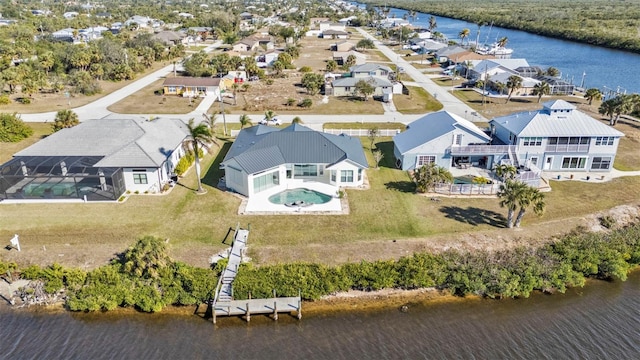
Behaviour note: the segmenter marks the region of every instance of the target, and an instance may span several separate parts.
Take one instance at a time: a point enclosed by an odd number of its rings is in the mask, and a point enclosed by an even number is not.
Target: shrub
[[[31,99],[27,97],[22,97],[18,99],[18,103],[19,102],[22,104],[29,104],[31,103]]]
[[[194,158],[193,152],[190,151],[178,161],[178,163],[175,168],[175,172],[178,176],[182,176],[190,167],[194,162],[195,160],[195,156]]]
[[[267,85],[273,85],[274,81],[273,79],[266,79],[265,82]]]
[[[3,95],[1,96],[0,97],[0,105],[6,105],[10,104],[11,101],[8,95]]]
[[[18,142],[32,135],[33,133],[33,129],[24,123],[16,113],[12,114],[4,113],[0,113],[0,142]]]
[[[292,98],[288,98],[286,101],[286,105],[289,106],[293,106],[296,102],[296,100]]]
[[[607,215],[600,218],[600,225],[608,229],[612,229],[616,224],[616,219],[609,215]]]
[[[303,99],[299,104],[300,107],[308,108],[312,106],[313,102],[311,99],[307,98],[305,99]]]
[[[299,69],[299,71],[302,73],[307,73],[312,72],[312,68],[308,66],[304,66]]]

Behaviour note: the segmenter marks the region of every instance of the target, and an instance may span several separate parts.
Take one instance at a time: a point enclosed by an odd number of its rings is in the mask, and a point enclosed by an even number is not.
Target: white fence
[[[493,195],[497,193],[499,189],[499,184],[441,184],[436,186],[435,192],[439,194],[450,195]]]
[[[343,134],[356,137],[362,137],[369,136],[369,129],[324,129],[323,131],[326,133],[338,135]],[[399,134],[402,131],[398,129],[378,129],[378,136],[389,137]]]

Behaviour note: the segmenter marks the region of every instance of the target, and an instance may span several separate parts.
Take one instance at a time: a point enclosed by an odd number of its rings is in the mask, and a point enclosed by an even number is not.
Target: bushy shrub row
[[[193,151],[190,150],[179,160],[174,171],[178,176],[182,176],[191,166],[195,161],[195,157]],[[199,150],[199,158],[202,159],[204,155],[203,151],[199,147],[198,152]]]
[[[564,292],[567,288],[584,285],[586,277],[626,280],[628,272],[640,263],[640,224],[606,234],[570,234],[555,242],[540,248],[521,248],[492,252],[479,251],[473,252],[448,251],[438,254],[418,253],[396,260],[351,263],[336,267],[306,263],[296,263],[257,267],[243,263],[234,282],[234,297],[238,299],[268,297],[276,290],[278,296],[296,296],[300,293],[304,299],[317,299],[325,295],[352,289],[369,291],[387,288],[410,289],[432,287],[449,290],[453,294],[461,296],[472,294],[493,298],[512,297],[528,297],[533,291]],[[66,287],[68,309],[76,311],[110,310],[120,306],[131,306],[146,312],[159,311],[167,305],[190,305],[204,302],[213,296],[218,277],[225,265],[223,260],[214,270],[195,268],[172,260],[167,256],[164,241],[151,237],[144,237],[109,265],[87,272],[76,269],[66,269],[56,264],[43,269],[33,265],[21,271],[23,278],[45,280],[45,291],[54,292]],[[0,270],[16,269],[14,264],[0,262]]]

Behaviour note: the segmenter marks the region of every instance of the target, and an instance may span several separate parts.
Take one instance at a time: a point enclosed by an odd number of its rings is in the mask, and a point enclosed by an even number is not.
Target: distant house
[[[359,52],[352,50],[348,51],[339,51],[333,52],[332,56],[334,61],[339,65],[345,64],[349,56],[353,55],[355,59],[355,65],[360,65],[365,64],[367,60],[367,56]]]
[[[219,98],[221,83],[220,78],[202,77],[167,77],[163,84],[163,91],[165,95],[179,95],[185,97],[205,96],[212,95]]]
[[[367,63],[362,65],[357,65],[350,68],[350,72],[352,77],[362,77],[371,76],[382,77],[387,78],[393,71],[387,66],[379,64],[371,63]]]
[[[351,42],[347,41],[340,41],[335,44],[332,45],[331,48],[332,51],[343,52],[349,51],[354,49],[355,45]]]
[[[342,23],[335,23],[328,21],[322,21],[324,22],[319,22],[319,28],[321,32],[326,32],[324,31],[332,30],[346,32],[346,24]]]
[[[314,17],[309,19],[309,23],[311,28],[319,28],[319,24],[321,23],[325,23],[330,22],[330,19],[326,17]]]
[[[152,121],[127,119],[87,120],[74,127],[61,130],[52,134],[14,155],[11,160],[0,166],[0,199],[10,200],[51,199],[67,200],[72,199],[94,201],[115,201],[126,192],[159,193],[171,180],[171,175],[179,161],[185,154],[183,145],[189,134],[185,124],[179,120],[160,119]]]
[[[258,50],[261,46],[268,50],[274,49],[274,44],[273,39],[269,36],[265,36],[253,35],[243,39],[239,41],[233,45],[232,50],[240,52],[252,52]]]
[[[580,172],[578,171],[607,172],[612,170],[620,139],[624,134],[576,109],[575,106],[563,100],[556,100],[543,103],[543,109],[533,112],[523,112],[495,118],[489,122],[495,137],[502,143],[516,146],[514,161],[519,164],[530,164],[543,170]]]
[[[67,19],[72,19],[78,16],[79,15],[78,12],[72,11],[70,12],[65,12],[63,15],[64,18]]]
[[[254,15],[251,13],[247,12],[243,12],[239,14],[240,19],[243,20],[249,20],[253,19]]]
[[[255,57],[256,61],[258,67],[263,68],[265,68],[271,66],[278,58],[278,56],[284,51],[278,50],[269,50],[264,53],[259,55]]]
[[[161,31],[157,33],[154,33],[153,37],[158,40],[162,42],[165,46],[174,46],[182,43],[185,37],[180,33],[173,31]]]
[[[455,45],[452,46],[448,46],[437,50],[434,55],[439,63],[443,63],[451,61],[453,63],[457,63],[457,56],[469,51],[462,47]]]
[[[393,93],[393,84],[390,80],[373,76],[367,76],[363,77],[347,77],[334,80],[332,84],[334,96],[359,96],[356,90],[356,84],[360,81],[364,81],[372,85],[375,89],[372,96],[383,96],[386,90],[391,90]]]
[[[334,30],[328,29],[330,30],[325,30],[321,32],[321,37],[325,39],[348,39],[349,37],[349,33],[345,31],[338,30]]]
[[[369,167],[359,138],[340,135],[334,135],[316,131],[298,124],[293,124],[283,129],[259,125],[241,130],[222,162],[224,168],[226,187],[249,198],[260,192],[277,192],[292,187],[304,186],[304,182],[319,182],[335,186],[336,190],[342,187],[358,187],[364,183],[364,170]]]
[[[456,156],[452,149],[456,147],[463,147],[473,144],[488,144],[492,139],[473,123],[447,111],[431,113],[409,124],[406,130],[393,138],[394,146],[394,154],[397,167],[403,170],[413,170],[429,163],[434,163],[446,169],[450,169],[462,161],[468,163],[475,162],[480,163],[484,159],[484,166],[491,168],[491,159],[485,159],[487,154]]]

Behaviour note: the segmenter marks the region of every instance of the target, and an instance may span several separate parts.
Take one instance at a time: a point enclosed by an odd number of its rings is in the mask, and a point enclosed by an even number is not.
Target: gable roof
[[[365,64],[353,66],[349,69],[351,73],[367,72],[376,71],[380,69],[389,72],[394,72],[389,67],[384,65],[373,63],[365,63]]]
[[[457,129],[463,129],[471,133],[488,142],[492,139],[487,135],[473,123],[459,116],[447,111],[438,111],[440,112],[431,113],[410,123],[405,131],[393,137],[393,142],[400,152],[402,154],[451,132]]]
[[[61,130],[49,136],[29,147],[15,154],[14,157],[23,156],[92,156],[103,157],[93,166],[98,167],[159,167],[173,151],[182,144],[188,133],[186,125],[180,120],[161,119],[150,121],[127,119],[111,119],[107,120],[89,120],[71,128]]]
[[[532,112],[522,112],[492,119],[490,123],[498,124],[512,133],[519,137],[580,136],[607,136],[620,137],[625,135],[621,132],[603,123],[576,109],[575,106],[563,100],[556,100],[543,103],[543,109]]]
[[[259,125],[241,130],[222,163],[226,165],[234,161],[248,174],[252,174],[272,168],[286,163],[309,164],[333,164],[345,160],[349,160],[363,168],[368,168],[367,161],[359,138],[340,135],[334,135],[316,131],[299,124],[293,124],[283,129],[280,129]]]

